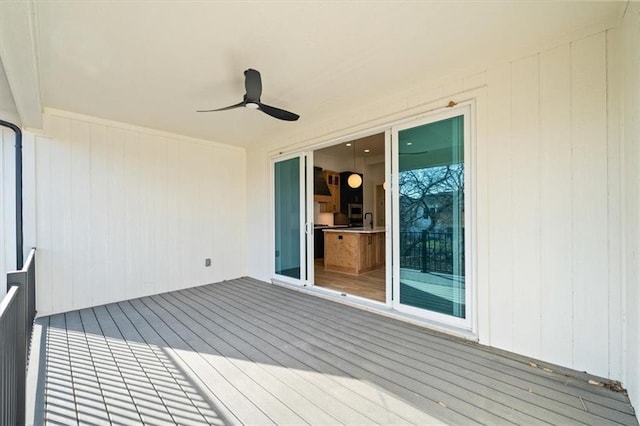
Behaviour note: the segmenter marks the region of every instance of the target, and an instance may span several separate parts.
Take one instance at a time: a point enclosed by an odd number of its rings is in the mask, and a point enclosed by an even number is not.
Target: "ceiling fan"
[[[207,110],[199,110],[196,112],[206,112],[221,111],[244,107],[253,109],[257,109],[271,116],[282,120],[291,121],[295,121],[300,117],[297,114],[261,103],[260,98],[262,91],[262,87],[260,73],[256,70],[252,69],[248,69],[244,71],[245,79],[245,84],[246,92],[244,96],[243,101],[237,104],[217,109]]]

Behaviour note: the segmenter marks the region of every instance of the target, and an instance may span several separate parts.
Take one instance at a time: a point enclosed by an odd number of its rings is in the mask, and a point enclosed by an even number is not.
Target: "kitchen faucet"
[[[373,217],[371,212],[368,212],[364,214],[364,220],[366,224],[367,216],[368,215],[370,216],[370,220],[369,225],[370,223],[370,228],[373,229]]]

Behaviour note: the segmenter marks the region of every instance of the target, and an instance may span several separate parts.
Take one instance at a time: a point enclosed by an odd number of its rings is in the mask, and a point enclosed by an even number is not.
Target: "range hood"
[[[318,167],[314,167],[314,195],[332,196],[332,195],[329,189],[323,173],[322,168]]]

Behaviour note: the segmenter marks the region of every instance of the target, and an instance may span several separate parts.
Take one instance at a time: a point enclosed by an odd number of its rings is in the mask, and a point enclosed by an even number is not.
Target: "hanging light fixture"
[[[356,172],[356,159],[355,142],[351,145],[353,145],[354,166],[353,170],[354,170],[352,174],[348,177],[347,182],[348,186],[355,189],[360,187],[362,183],[362,177],[358,174]]]

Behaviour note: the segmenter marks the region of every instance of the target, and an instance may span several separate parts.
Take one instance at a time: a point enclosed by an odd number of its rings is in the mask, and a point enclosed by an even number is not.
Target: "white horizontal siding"
[[[243,150],[214,144],[202,143],[122,125],[57,113],[46,115],[44,135],[36,136],[36,226],[38,253],[38,314],[65,311],[239,277],[245,275],[245,155]],[[212,266],[204,268],[204,258],[212,258]]]

